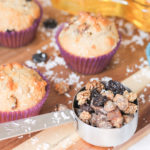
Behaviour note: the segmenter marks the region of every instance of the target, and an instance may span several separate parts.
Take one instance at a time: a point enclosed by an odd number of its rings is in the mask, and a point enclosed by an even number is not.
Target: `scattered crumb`
[[[64,94],[70,90],[70,86],[66,83],[62,81],[63,82],[55,83],[54,88],[57,93],[61,95],[62,94]]]
[[[67,109],[69,108],[65,105],[63,104],[60,104],[56,105],[55,111],[62,111]]]

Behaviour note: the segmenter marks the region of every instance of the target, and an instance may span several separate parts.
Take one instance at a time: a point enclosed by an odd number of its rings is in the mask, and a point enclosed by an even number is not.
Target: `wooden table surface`
[[[118,28],[122,35],[122,42],[120,47],[118,51],[107,68],[103,72],[96,75],[92,75],[86,76],[76,73],[74,73],[69,69],[62,63],[60,63],[54,67],[49,69],[48,65],[50,65],[50,61],[52,61],[56,58],[54,54],[58,54],[58,50],[55,47],[54,40],[53,42],[54,37],[55,29],[44,29],[42,22],[47,18],[55,18],[58,23],[66,21],[69,19],[70,15],[61,11],[54,9],[50,4],[48,0],[40,0],[43,6],[44,10],[44,15],[37,33],[35,40],[30,44],[24,47],[16,49],[11,49],[0,47],[0,64],[4,64],[6,63],[13,62],[26,63],[31,64],[32,60],[32,54],[36,53],[38,49],[47,53],[49,58],[47,65],[37,66],[39,70],[44,74],[46,74],[50,81],[51,89],[49,97],[41,110],[41,114],[49,112],[54,110],[56,104],[65,104],[71,107],[71,101],[73,96],[80,87],[81,81],[85,83],[92,78],[97,78],[101,79],[103,77],[110,77],[116,80],[121,81],[140,69],[147,64],[145,53],[145,48],[147,44],[150,39],[150,34],[144,32],[138,29],[131,24],[122,19],[113,18],[118,26]],[[148,112],[148,108],[150,107],[150,99],[149,95],[150,93],[149,88],[149,84],[140,94],[140,109],[138,130],[142,128],[150,122],[150,116]],[[59,78],[65,79],[70,81],[74,81],[71,87],[71,89],[68,93],[71,97],[64,95],[58,95],[54,90],[54,81],[61,79]],[[2,141],[0,141],[0,150],[10,150],[36,134],[35,133],[21,137],[14,138]],[[86,150],[93,149],[91,150],[98,149],[102,149],[104,148],[99,148],[89,145],[81,140],[74,145],[69,148],[71,150],[77,149],[76,145],[83,145],[82,149]],[[57,58],[61,58],[58,55]],[[61,62],[65,62],[62,59]],[[50,75],[50,72],[54,74]]]

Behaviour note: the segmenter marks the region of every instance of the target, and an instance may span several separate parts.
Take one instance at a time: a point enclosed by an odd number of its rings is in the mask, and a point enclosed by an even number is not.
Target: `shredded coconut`
[[[40,140],[36,137],[32,137],[30,140],[32,145],[34,145],[38,143],[39,141]]]
[[[140,94],[139,98],[141,99],[143,104],[146,102],[145,97],[145,95],[144,94]]]
[[[64,94],[64,95],[69,98],[71,97],[71,95],[67,93]]]
[[[107,82],[113,79],[110,77],[104,76],[106,77],[101,78],[101,81],[103,81]]]

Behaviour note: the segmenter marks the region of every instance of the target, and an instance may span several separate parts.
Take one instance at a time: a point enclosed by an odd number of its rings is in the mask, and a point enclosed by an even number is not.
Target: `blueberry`
[[[9,33],[16,31],[14,29],[12,30],[7,29],[6,32]]]
[[[35,63],[46,62],[47,58],[47,54],[45,53],[37,53],[33,55],[32,58],[32,59]]]
[[[44,27],[47,28],[55,28],[57,25],[57,21],[56,23],[55,19],[50,18],[46,20],[43,22]]]
[[[94,112],[93,111],[93,110],[90,106],[89,104],[83,104],[85,105],[81,105],[80,108],[82,111],[86,111],[90,113]]]

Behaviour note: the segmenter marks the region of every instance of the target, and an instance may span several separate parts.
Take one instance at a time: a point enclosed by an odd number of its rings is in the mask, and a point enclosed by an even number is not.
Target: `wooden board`
[[[20,150],[25,149],[23,150],[28,150],[28,146],[29,147],[33,150],[36,150],[38,146],[44,148],[43,142],[44,144],[45,142],[48,146],[48,149],[56,150],[75,149],[77,148],[78,150],[83,148],[88,147],[88,149],[106,149],[101,147],[101,148],[94,146],[88,144],[82,140],[79,136],[76,131],[76,128],[74,123],[68,123],[68,124],[55,127],[45,130],[39,133],[32,138],[28,140],[22,144],[13,149],[14,150]],[[128,87],[133,91],[138,94],[149,82],[150,84],[150,76],[147,76],[147,74],[150,74],[150,67],[148,66],[138,71],[134,74],[123,81],[122,82],[124,85]],[[118,150],[120,149],[122,150],[124,147],[124,150],[128,149],[131,145],[136,143],[137,142],[142,138],[147,135],[150,134],[150,125],[147,125],[147,126],[140,130],[128,141],[122,145],[120,146],[115,147],[114,149]],[[139,86],[139,81],[144,78],[144,82],[142,82]],[[36,140],[36,143],[33,143],[33,141],[35,142]],[[138,81],[137,79],[138,77]]]
[[[122,34],[122,43],[117,53],[113,58],[109,65],[102,73],[95,75],[86,76],[76,73],[76,81],[78,77],[80,77],[79,82],[83,80],[85,84],[90,78],[98,78],[100,79],[105,76],[111,77],[115,80],[121,81],[126,78],[133,73],[137,71],[141,67],[136,67],[146,64],[142,59],[146,59],[145,52],[145,48],[150,38],[150,36],[138,30],[133,26],[132,26],[125,21],[119,19],[115,19],[116,23],[120,24],[121,27],[119,27],[120,31]],[[42,23],[44,19],[51,17],[56,19],[60,23],[68,20],[70,16],[65,13],[55,9],[45,4],[48,4],[48,0],[40,0],[44,8],[44,15],[39,29],[35,40],[30,44],[24,47],[17,49],[11,49],[0,47],[0,64],[11,62],[18,62],[23,63],[28,60],[31,60],[32,54],[36,53],[39,49],[47,53],[50,60],[54,59],[53,53],[54,54],[56,50],[50,46],[50,43],[53,43],[52,40],[53,35],[52,34],[53,30],[46,30],[44,33],[43,30]],[[49,97],[41,110],[41,114],[49,112],[54,110],[55,105],[61,103],[66,104],[71,108],[71,101],[77,89],[76,83],[72,85],[71,90],[68,92],[71,97],[67,97],[64,95],[59,95],[55,92],[53,87],[54,83],[51,76],[49,79],[51,84],[51,91]],[[147,90],[142,91],[140,95],[143,94],[141,97],[142,99],[145,98],[146,102],[144,104],[144,100],[140,100],[140,108],[139,121],[138,130],[142,128],[147,124],[150,123],[150,119],[148,111],[150,105],[149,101],[149,95],[150,93],[147,86]],[[23,142],[30,138],[37,133],[33,133],[35,134],[28,135],[21,137],[13,138],[8,140],[0,141],[0,149],[5,150],[9,150],[17,146]],[[55,68],[49,69],[54,72],[55,76],[57,73],[57,78],[62,78],[67,79],[72,72],[71,70],[61,65],[57,65]],[[75,144],[70,147],[70,150],[78,149],[78,146],[82,145],[82,149],[87,149],[85,150],[94,149],[104,149],[95,147],[94,148],[81,140],[77,140]],[[38,67],[39,70],[44,73],[47,72],[44,67]],[[127,43],[131,42],[131,44]]]

